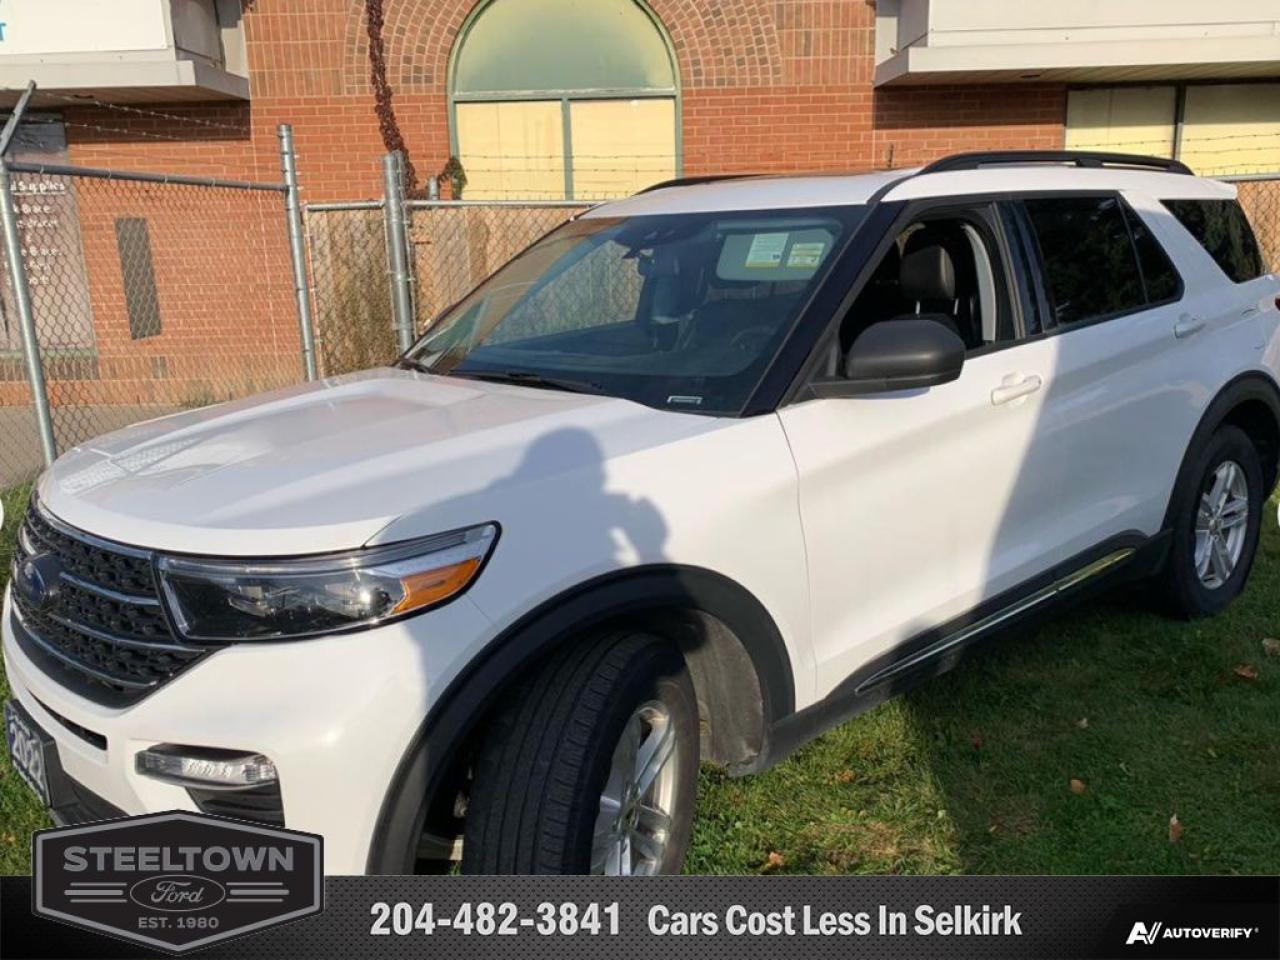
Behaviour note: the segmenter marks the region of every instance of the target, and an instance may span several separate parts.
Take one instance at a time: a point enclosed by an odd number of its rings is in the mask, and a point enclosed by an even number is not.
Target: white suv
[[[1151,580],[1177,615],[1215,614],[1244,588],[1280,455],[1280,283],[1267,273],[1231,186],[1193,176],[1177,162],[1100,154],[1022,153],[955,156],[914,172],[673,182],[584,213],[530,247],[440,318],[398,364],[138,425],[74,449],[42,477],[25,522],[3,618],[4,660],[14,695],[6,723],[18,766],[63,821],[184,807],[323,833],[330,873],[409,872],[459,854],[465,871],[651,873],[679,870],[689,840],[700,760],[743,774],[767,767],[825,729],[952,665],[977,641],[1086,588],[1119,580]]]

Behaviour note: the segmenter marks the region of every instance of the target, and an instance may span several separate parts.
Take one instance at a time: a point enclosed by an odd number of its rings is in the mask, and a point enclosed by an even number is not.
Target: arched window
[[[470,199],[598,199],[628,195],[649,184],[679,175],[678,78],[670,45],[658,21],[636,0],[489,0],[478,7],[464,26],[451,63],[451,147],[462,163],[467,180],[465,196]]]

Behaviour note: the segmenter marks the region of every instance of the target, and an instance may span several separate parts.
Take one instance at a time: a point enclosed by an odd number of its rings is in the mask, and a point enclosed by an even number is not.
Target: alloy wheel
[[[609,875],[654,875],[661,871],[671,833],[672,811],[677,789],[677,739],[670,710],[661,701],[651,700],[640,705],[629,718],[613,755],[607,780],[602,794],[593,835],[591,873]]]
[[[1244,470],[1235,461],[1225,460],[1210,475],[1200,499],[1195,522],[1195,545],[1194,556],[1196,571],[1201,583],[1208,589],[1217,589],[1229,580],[1239,563],[1247,537],[1249,514],[1248,484]]]

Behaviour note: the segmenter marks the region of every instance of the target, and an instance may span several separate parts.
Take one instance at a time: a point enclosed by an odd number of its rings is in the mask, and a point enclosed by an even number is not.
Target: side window
[[[1148,304],[1156,304],[1176,300],[1182,292],[1182,279],[1163,248],[1140,217],[1130,208],[1126,206],[1125,213],[1131,232],[1138,259]]]
[[[1238,284],[1262,276],[1266,271],[1255,236],[1238,202],[1231,200],[1163,200],[1163,204],[1205,249],[1228,277]]]
[[[1069,325],[1142,308],[1147,302],[1137,257],[1120,200],[1113,197],[1069,197],[1030,199],[1023,202],[1040,250],[1043,274],[1052,313],[1058,325]]]
[[[928,318],[956,332],[972,352],[1015,338],[1013,316],[1004,279],[1006,274],[1001,255],[982,216],[932,214],[905,227],[884,255],[846,316],[840,330],[841,349],[846,351],[860,332],[875,323],[910,317]]]

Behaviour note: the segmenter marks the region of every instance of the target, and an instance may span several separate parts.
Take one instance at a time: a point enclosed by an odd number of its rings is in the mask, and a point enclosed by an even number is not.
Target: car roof
[[[1081,167],[1041,163],[931,172],[926,169],[908,169],[859,174],[821,174],[739,177],[657,187],[625,199],[601,204],[584,213],[582,217],[622,217],[682,213],[704,213],[859,205],[878,199],[893,201],[940,197],[1024,192],[1093,191],[1119,191],[1145,194],[1158,199],[1234,199],[1236,187],[1221,181],[1158,170],[1104,167]]]

